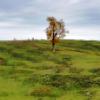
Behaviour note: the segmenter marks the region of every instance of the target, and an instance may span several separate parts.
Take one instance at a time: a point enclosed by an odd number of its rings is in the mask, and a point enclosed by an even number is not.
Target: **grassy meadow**
[[[27,40],[28,41],[14,41],[0,42],[0,100],[100,100],[100,42],[96,41],[89,41],[65,40],[59,41],[61,42],[56,45],[56,52],[52,52],[51,49],[51,45],[48,41],[42,40],[35,40],[31,41]]]

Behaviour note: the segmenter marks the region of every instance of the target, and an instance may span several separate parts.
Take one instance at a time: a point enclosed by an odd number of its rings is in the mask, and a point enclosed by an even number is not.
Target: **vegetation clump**
[[[52,96],[52,89],[50,87],[46,86],[41,86],[43,87],[39,87],[34,89],[33,90],[30,94],[32,96],[39,96],[37,97],[46,96]]]

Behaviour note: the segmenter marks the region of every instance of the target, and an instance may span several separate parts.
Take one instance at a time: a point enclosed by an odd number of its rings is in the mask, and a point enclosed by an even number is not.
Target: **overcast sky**
[[[57,18],[58,20],[62,19],[65,21],[66,27],[70,32],[71,33],[66,36],[67,39],[77,39],[96,40],[100,40],[100,0],[0,0],[0,40],[11,39],[15,38],[18,39],[23,39],[35,37],[33,38],[38,39],[46,39],[45,30],[48,24],[46,20],[47,16],[53,16]]]

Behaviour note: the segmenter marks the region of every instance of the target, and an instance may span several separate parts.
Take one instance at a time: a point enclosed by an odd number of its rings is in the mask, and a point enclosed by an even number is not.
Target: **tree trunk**
[[[52,51],[55,51],[55,38],[54,29],[54,25],[53,27],[53,33],[52,44]]]

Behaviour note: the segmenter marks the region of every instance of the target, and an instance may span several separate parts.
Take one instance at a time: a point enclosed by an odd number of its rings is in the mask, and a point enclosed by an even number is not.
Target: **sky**
[[[46,19],[49,16],[53,16],[57,18],[58,20],[63,19],[65,23],[66,27],[66,30],[69,30],[70,33],[66,35],[65,39],[74,39],[93,40],[100,40],[100,0],[0,0],[0,40],[5,40],[20,39],[18,40],[25,39],[33,39],[31,38],[38,39],[46,39],[46,35],[45,30],[47,26],[48,28],[48,23]]]

